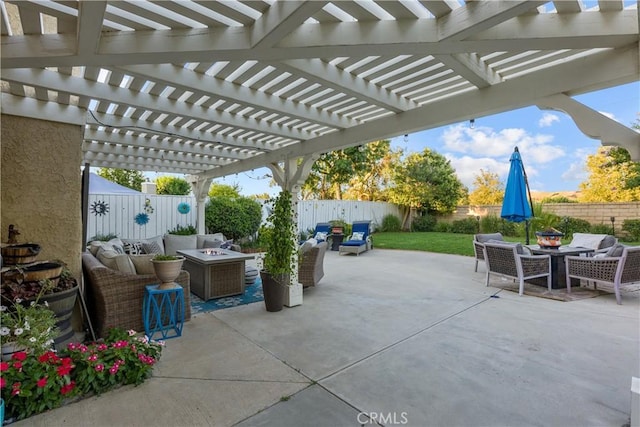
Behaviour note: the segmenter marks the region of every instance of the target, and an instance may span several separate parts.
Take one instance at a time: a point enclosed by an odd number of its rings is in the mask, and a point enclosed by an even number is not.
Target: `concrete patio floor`
[[[474,258],[429,253],[375,249],[357,256],[327,252],[324,278],[317,287],[304,290],[304,305],[267,314],[263,302],[199,315],[185,325],[183,337],[169,340],[152,378],[137,388],[127,387],[18,422],[14,426],[356,426],[369,424],[423,426],[621,426],[629,422],[631,377],[640,375],[640,292],[623,293],[623,306],[616,305],[614,294],[570,302],[533,297],[484,286],[484,265],[473,273]]]

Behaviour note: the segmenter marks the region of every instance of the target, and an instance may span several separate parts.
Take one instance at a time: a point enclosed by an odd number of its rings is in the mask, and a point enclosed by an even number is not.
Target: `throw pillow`
[[[313,247],[313,245],[310,241],[306,241],[300,246],[299,250],[300,254],[304,254],[305,253]]]
[[[352,235],[351,240],[363,240],[364,238],[364,233],[362,232],[353,232]]]
[[[326,232],[317,232],[315,236],[313,237],[318,241],[322,241],[326,240],[328,233]]]
[[[219,249],[225,249],[229,250],[232,248],[233,240],[229,240],[222,242],[219,247],[221,248]]]
[[[121,239],[115,238],[108,241],[107,244],[111,245],[115,251],[119,254],[123,254],[125,253],[124,248],[124,244]]]
[[[176,255],[178,250],[196,249],[197,245],[197,239],[196,235],[180,235],[166,234],[164,237],[165,255]]]
[[[92,255],[97,256],[97,253],[100,248],[106,243],[102,241],[93,241],[89,243],[88,248]]]
[[[204,241],[202,248],[220,248],[220,247],[223,242],[224,241],[218,240],[210,240],[208,239]]]
[[[135,274],[136,272],[135,268],[132,262],[127,254],[119,254],[114,250],[103,247],[98,250],[97,257],[100,262],[108,268],[119,271],[125,273],[130,273]]]
[[[143,248],[141,242],[125,242],[124,245],[124,251],[126,254],[133,255],[140,255],[145,253]]]
[[[153,263],[151,261],[155,255],[153,254],[144,254],[140,255],[128,255],[134,266],[136,274],[140,275],[155,274]]]
[[[151,242],[142,242],[141,244],[145,254],[163,254],[163,250],[160,247],[158,243],[154,241],[149,241]]]

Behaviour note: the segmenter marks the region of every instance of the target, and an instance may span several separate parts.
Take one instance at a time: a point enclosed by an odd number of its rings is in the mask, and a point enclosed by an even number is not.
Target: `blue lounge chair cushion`
[[[348,240],[350,241],[343,242],[339,245],[344,246],[361,246],[366,244],[366,241],[362,240]]]

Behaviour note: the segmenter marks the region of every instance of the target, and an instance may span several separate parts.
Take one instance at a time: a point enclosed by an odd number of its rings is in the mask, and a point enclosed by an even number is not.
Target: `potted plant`
[[[12,299],[7,295],[2,295],[3,303],[0,307],[0,337],[3,361],[11,358],[14,353],[21,351],[32,352],[37,356],[51,349],[58,332],[56,326],[56,314],[48,308],[48,303],[41,304],[40,300],[46,291],[48,286],[53,286],[49,283],[42,286],[39,293],[34,300],[27,303],[21,298]]]
[[[292,214],[291,193],[284,189],[274,201],[272,211],[267,220],[271,226],[271,232],[267,234],[265,241],[267,251],[264,258],[264,266],[260,273],[261,277],[265,304],[267,311],[274,312],[282,310],[285,292],[290,284],[290,277],[292,270],[293,257],[297,255],[295,240],[295,227]]]
[[[171,289],[176,287],[175,280],[179,275],[185,258],[183,256],[158,254],[153,257],[151,261],[153,264],[156,277],[161,281],[157,289]]]

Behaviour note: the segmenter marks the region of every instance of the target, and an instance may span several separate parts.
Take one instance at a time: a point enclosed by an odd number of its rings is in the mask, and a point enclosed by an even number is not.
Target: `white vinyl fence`
[[[165,234],[178,225],[185,226],[191,225],[197,228],[196,199],[191,196],[174,196],[139,194],[128,195],[118,194],[90,194],[87,231],[87,238],[97,235],[115,233],[119,238],[132,239],[143,239]],[[298,202],[298,226],[300,231],[313,230],[318,222],[328,222],[332,220],[342,220],[348,223],[360,220],[372,220],[374,228],[380,225],[384,216],[390,214],[400,217],[400,212],[397,206],[384,202],[325,200],[307,200]],[[188,213],[181,213],[178,209],[183,204],[189,207]],[[263,210],[263,222],[266,218],[269,210],[267,206]]]
[[[306,200],[298,202],[298,226],[300,231],[306,231],[310,229],[314,229],[317,223],[322,222],[328,222],[334,220],[343,220],[350,225],[353,221],[366,220],[371,220],[374,228],[381,225],[383,217],[388,214],[392,214],[402,218],[398,206],[384,202],[354,201],[332,200]]]
[[[189,196],[173,196],[142,194],[127,195],[119,194],[89,194],[87,234],[88,239],[97,234],[106,234],[115,233],[119,238],[134,239],[143,239],[165,234],[169,230],[173,229],[177,226],[197,225],[196,220],[197,215],[195,197]],[[188,213],[182,213],[178,210],[179,205],[184,212],[188,209]]]

